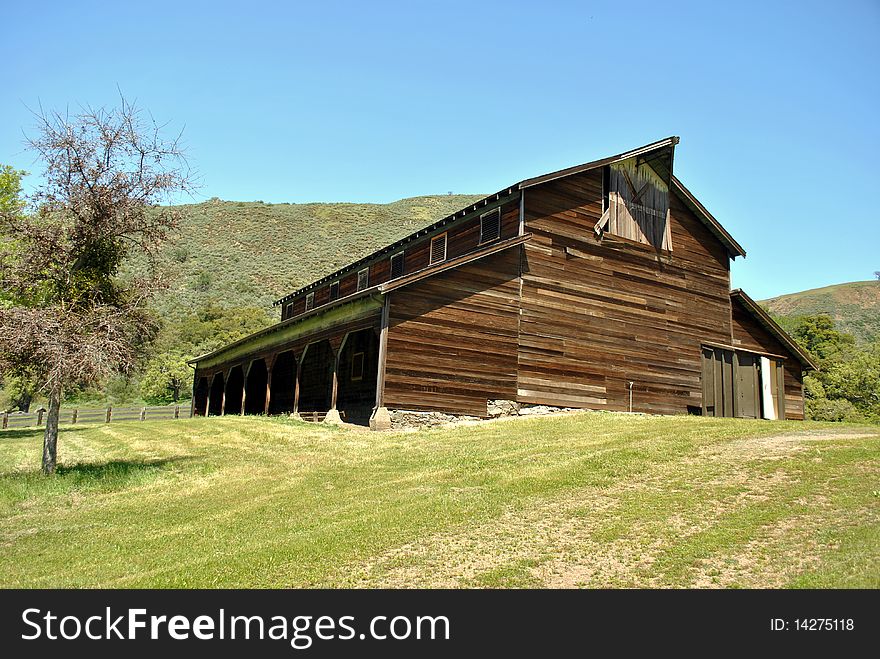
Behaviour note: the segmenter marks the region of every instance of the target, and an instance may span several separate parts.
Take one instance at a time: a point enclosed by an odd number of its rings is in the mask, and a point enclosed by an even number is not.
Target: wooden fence
[[[109,423],[116,421],[168,420],[172,419],[187,418],[191,417],[191,407],[187,405],[176,405],[174,406],[118,407],[79,409],[68,409],[62,408],[60,412],[59,425],[69,425],[83,423]],[[43,409],[32,413],[12,413],[4,412],[0,413],[0,429],[13,429],[44,426],[47,414]]]

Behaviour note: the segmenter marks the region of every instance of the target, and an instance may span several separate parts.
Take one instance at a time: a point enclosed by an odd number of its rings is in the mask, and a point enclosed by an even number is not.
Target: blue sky
[[[671,135],[682,136],[676,152],[676,173],[749,252],[733,266],[733,284],[759,298],[845,281],[869,279],[880,266],[880,213],[877,209],[880,87],[880,1],[688,3],[670,2],[376,2],[174,2],[126,3],[52,2],[7,4],[0,30],[0,56],[7,62],[0,101],[0,161],[35,171],[32,157],[23,150],[22,131],[34,125],[28,107],[60,108],[114,103],[118,87],[157,118],[184,132],[189,155],[202,180],[199,197],[276,202],[339,201],[385,202],[421,194],[488,193],[525,178],[622,151]]]

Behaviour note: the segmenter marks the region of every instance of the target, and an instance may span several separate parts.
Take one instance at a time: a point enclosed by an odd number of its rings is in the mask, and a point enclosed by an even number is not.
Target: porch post
[[[270,407],[271,390],[272,374],[277,355],[273,355],[271,358],[266,360],[267,368],[267,377],[265,401],[264,415],[268,416]]]
[[[296,360],[296,370],[294,390],[293,415],[294,417],[299,418],[299,408],[300,388],[302,365],[306,353],[305,349],[298,358],[294,352],[294,356]]]
[[[332,424],[341,423],[341,417],[337,408],[338,390],[338,376],[339,364],[342,351],[347,335],[342,340],[338,347],[333,347],[333,343],[331,340],[331,348],[333,348],[333,362],[330,409],[328,411],[324,421]]]
[[[224,380],[223,385],[223,389],[221,399],[221,405],[220,416],[225,416],[226,392],[228,385],[228,377],[231,369],[223,373]]]
[[[379,340],[379,351],[377,361],[377,374],[375,406],[369,422],[370,430],[386,430],[391,429],[391,419],[389,411],[384,405],[385,372],[387,348],[387,340],[390,311],[390,294],[386,294],[382,313]]]
[[[198,368],[194,368],[192,394],[190,410],[190,418],[195,417],[196,391],[198,383]]]
[[[242,390],[241,403],[240,416],[244,416],[245,412],[245,401],[247,393],[247,375],[243,376]],[[244,363],[241,367],[244,375]],[[250,368],[249,366],[248,371],[249,375]],[[252,361],[250,367],[253,363]]]
[[[211,399],[211,394],[213,387],[214,375],[212,374],[211,378],[207,378],[208,382],[206,399],[205,406],[204,416],[207,417],[209,416],[210,405]]]
[[[250,369],[250,365],[246,371],[245,364],[242,364],[241,367],[243,378],[242,390],[240,416],[244,415],[247,392],[247,381]]]

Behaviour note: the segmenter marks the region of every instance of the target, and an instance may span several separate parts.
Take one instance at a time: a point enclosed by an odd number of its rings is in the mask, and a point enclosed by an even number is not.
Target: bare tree
[[[178,221],[174,208],[157,206],[182,191],[190,191],[193,179],[177,138],[167,141],[161,137],[162,128],[122,97],[119,108],[84,109],[75,116],[39,111],[37,133],[27,141],[44,165],[44,184],[30,199],[29,212],[0,213],[0,283],[6,304],[0,310],[0,368],[35,374],[47,394],[49,403],[41,465],[45,475],[55,472],[59,411],[65,386],[98,382],[112,372],[129,372],[138,358],[140,350],[156,331],[156,323],[145,307],[146,298],[162,284],[153,267],[149,275],[138,278],[119,275],[122,261],[132,252],[146,253],[148,263],[154,264],[153,255]]]

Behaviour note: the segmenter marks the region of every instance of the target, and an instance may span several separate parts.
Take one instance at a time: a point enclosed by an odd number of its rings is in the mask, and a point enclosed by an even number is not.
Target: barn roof
[[[736,302],[773,336],[778,340],[806,367],[818,371],[818,366],[811,356],[800,346],[794,340],[783,328],[779,326],[765,310],[741,289],[735,289],[730,292],[731,301]]]
[[[275,301],[274,305],[282,304],[304,293],[321,286],[392,251],[398,250],[408,243],[437,231],[452,222],[473,214],[490,204],[513,199],[519,195],[519,191],[565,177],[581,173],[634,157],[643,158],[669,185],[695,214],[726,247],[731,257],[745,256],[746,252],[708,211],[672,173],[674,148],[679,142],[680,137],[672,136],[659,141],[609,157],[585,163],[518,182],[482,199],[407,236],[337,270]]]

